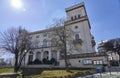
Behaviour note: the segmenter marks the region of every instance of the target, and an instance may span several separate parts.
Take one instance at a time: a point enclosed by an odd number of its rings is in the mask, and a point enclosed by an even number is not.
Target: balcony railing
[[[82,42],[82,39],[75,39],[77,40],[73,40],[73,44],[82,44],[83,40]]]

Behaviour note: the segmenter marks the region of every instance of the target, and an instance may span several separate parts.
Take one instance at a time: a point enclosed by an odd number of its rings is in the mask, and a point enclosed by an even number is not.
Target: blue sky
[[[22,26],[29,30],[30,31],[35,31],[44,29],[49,26],[54,18],[59,18],[66,17],[65,10],[65,8],[79,3],[84,2],[86,7],[87,12],[90,22],[92,28],[91,30],[93,35],[94,35],[96,42],[97,43],[101,41],[101,40],[105,40],[109,39],[116,38],[120,37],[120,32],[119,34],[120,26],[120,0],[21,0],[23,4],[22,8],[16,9],[15,7],[11,6],[11,0],[0,0],[0,31],[3,31],[13,26],[19,27],[17,26]]]

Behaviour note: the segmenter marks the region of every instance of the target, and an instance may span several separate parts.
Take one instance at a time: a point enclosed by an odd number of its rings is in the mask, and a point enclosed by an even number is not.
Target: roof
[[[33,32],[29,32],[30,35],[35,34],[43,33],[50,32],[54,30],[60,29],[64,27],[65,26],[56,26],[58,27],[53,27],[43,30],[41,30]]]
[[[77,4],[69,7],[65,9],[66,11],[67,12],[78,8],[84,6],[84,2]]]
[[[87,57],[93,57],[106,56],[106,53],[104,52],[98,52],[100,53],[95,52],[93,53],[89,53],[77,54],[68,55],[69,60],[70,59],[77,58],[87,58],[85,57],[89,58]],[[64,59],[63,55],[62,58],[63,59]]]

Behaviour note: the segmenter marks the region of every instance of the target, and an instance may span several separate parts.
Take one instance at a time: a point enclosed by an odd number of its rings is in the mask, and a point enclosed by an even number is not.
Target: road
[[[76,77],[79,78],[120,78],[120,72],[111,72],[111,74],[108,72],[104,73],[99,74],[101,73],[99,73],[95,74],[82,77]]]

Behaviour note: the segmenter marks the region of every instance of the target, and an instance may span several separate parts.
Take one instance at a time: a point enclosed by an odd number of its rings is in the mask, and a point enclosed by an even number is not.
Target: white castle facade
[[[67,20],[64,25],[63,27],[58,27],[59,30],[62,30],[62,28],[68,29],[72,30],[72,32],[68,32],[66,33],[71,35],[69,36],[67,40],[66,38],[67,53],[69,60],[70,65],[73,67],[89,67],[94,65],[92,64],[99,64],[99,65],[104,63],[105,62],[106,62],[104,55],[105,54],[96,54],[95,49],[95,43],[94,38],[91,33],[91,28],[88,17],[86,11],[84,3],[80,3],[80,4],[75,5],[65,9],[66,10]],[[51,60],[51,59],[55,61],[55,66],[64,67],[65,65],[64,58],[62,57],[63,53],[61,49],[59,48],[58,50],[57,46],[54,45],[55,42],[55,38],[52,34],[53,31],[54,33],[54,29],[48,29],[44,30],[32,32],[29,32],[30,39],[33,45],[32,47],[33,47],[32,51],[28,52],[25,58],[25,64],[28,65],[31,63],[33,65],[35,65],[30,62],[32,62],[36,60],[36,59],[38,60],[43,64],[47,59],[47,62]],[[42,64],[38,64],[38,66],[40,65]]]

